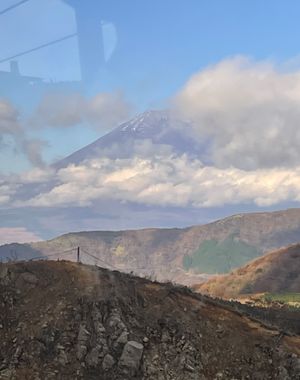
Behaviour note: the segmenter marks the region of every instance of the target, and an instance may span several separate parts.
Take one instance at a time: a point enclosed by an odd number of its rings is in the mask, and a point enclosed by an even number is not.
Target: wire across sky
[[[47,47],[61,42],[77,36],[77,33],[73,33],[68,35],[67,35],[58,39],[54,40],[38,46],[27,50],[16,54],[12,56],[1,59],[0,58],[0,63],[3,63],[11,60],[25,55],[42,49]]]
[[[23,0],[21,1],[20,1],[6,8],[1,11],[0,12],[0,16],[20,6],[21,5],[22,5],[27,2],[31,0]]]

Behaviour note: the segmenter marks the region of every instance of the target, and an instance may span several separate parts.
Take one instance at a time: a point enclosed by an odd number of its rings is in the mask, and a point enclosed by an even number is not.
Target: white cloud
[[[20,120],[20,116],[18,111],[11,103],[6,100],[2,99],[0,102],[0,145],[1,143],[7,135],[12,138],[14,149],[23,153],[29,161],[35,166],[43,166],[44,164],[42,156],[42,150],[43,146],[47,145],[44,141],[37,139],[28,138]]]
[[[19,176],[13,176],[14,180],[20,183],[25,184],[35,184],[44,183],[48,181],[53,180],[55,177],[56,173],[54,169],[50,167],[46,167],[48,168],[35,168],[29,171],[21,173]]]
[[[242,57],[223,61],[206,69],[193,76],[175,98],[176,111],[182,116],[189,119],[194,123],[193,132],[199,139],[209,141],[210,147],[210,158],[214,165],[223,168],[232,166],[249,170],[260,168],[287,167],[300,165],[300,71],[288,72],[281,72],[269,63],[256,63]]]
[[[127,120],[129,118],[131,111],[131,106],[126,100],[121,92],[116,93],[100,93],[91,99],[87,101],[86,106],[85,113],[85,117],[86,121],[95,127],[103,130],[113,128],[122,122]]]
[[[31,119],[30,124],[35,126],[42,127],[48,126],[57,127],[68,127],[76,125],[80,123],[82,119],[83,104],[86,103],[84,99],[80,94],[76,93],[69,94],[53,93],[49,93],[44,95],[40,102]]]
[[[23,227],[0,227],[0,245],[12,243],[16,242],[21,243],[23,243],[37,241],[42,240],[39,236]]]
[[[19,147],[22,142],[23,138],[23,131],[19,122],[19,114],[17,110],[11,103],[4,99],[0,99],[0,148],[2,148],[6,145],[10,145],[12,144],[14,148]],[[11,143],[7,144],[7,140]],[[7,136],[10,139],[6,140]]]
[[[49,145],[46,141],[39,139],[24,139],[22,142],[22,147],[23,151],[33,166],[34,167],[44,167],[45,165],[42,155],[43,149]]]
[[[18,185],[15,181],[15,178],[11,178],[11,180],[9,181],[0,181],[0,206],[10,205],[14,198],[14,195],[17,193]]]
[[[59,93],[50,93],[44,96],[30,120],[30,125],[41,127],[71,127],[82,123],[86,123],[91,126],[97,129],[107,130],[116,126],[123,121],[127,120],[131,112],[131,107],[120,91],[115,93],[100,93],[93,97],[88,99],[78,93],[63,94]]]
[[[20,130],[20,126],[18,122],[18,118],[19,116],[17,110],[7,101],[3,99],[1,100],[0,98],[0,135],[1,137],[6,134],[9,135],[13,135],[17,134]]]
[[[57,182],[50,190],[25,201],[15,201],[15,205],[20,206],[48,207],[91,206],[94,202],[106,200],[115,200],[132,202],[151,205],[184,207],[188,206],[199,207],[210,207],[221,206],[226,204],[253,203],[259,206],[267,206],[287,201],[300,201],[300,166],[293,169],[272,169],[244,170],[232,167],[223,169],[215,167],[204,166],[201,161],[189,159],[184,155],[180,157],[170,156],[161,156],[150,159],[144,158],[119,159],[115,160],[105,158],[87,161],[83,164],[78,166],[72,165],[57,172],[53,177]]]

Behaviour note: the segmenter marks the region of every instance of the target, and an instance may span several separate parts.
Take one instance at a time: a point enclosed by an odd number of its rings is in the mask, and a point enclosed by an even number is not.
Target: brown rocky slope
[[[221,305],[206,297],[195,294],[185,288],[175,287],[171,284],[163,284],[105,269],[62,261],[40,261],[0,264],[0,379],[33,380],[67,379],[110,380],[116,379],[161,380],[250,379],[256,380],[300,379],[300,336],[287,336],[274,328],[269,329],[243,315]]]
[[[193,287],[198,291],[209,294],[216,297],[227,298],[238,298],[243,295],[254,293],[300,293],[300,244],[296,244],[291,246],[274,251],[262,257],[251,262],[245,266],[234,271],[230,274],[216,277],[203,284]]]

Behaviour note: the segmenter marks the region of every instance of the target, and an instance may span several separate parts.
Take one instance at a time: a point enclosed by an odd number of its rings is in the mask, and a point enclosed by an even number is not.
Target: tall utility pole
[[[101,22],[101,18],[98,10],[99,6],[96,1],[68,0],[62,0],[74,9],[76,17],[78,40],[79,55],[80,61],[82,81],[86,84],[91,83],[96,78],[99,71],[104,64],[104,57],[103,36]]]

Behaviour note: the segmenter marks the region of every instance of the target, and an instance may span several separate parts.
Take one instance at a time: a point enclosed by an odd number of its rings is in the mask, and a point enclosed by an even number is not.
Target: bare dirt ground
[[[183,287],[175,287],[171,284],[163,284],[109,270],[67,262],[41,261],[1,264],[0,269],[0,379],[48,380],[53,379],[63,380],[86,379],[91,380],[126,379],[165,380],[244,379],[258,380],[277,379],[300,379],[300,337],[296,334],[287,334],[271,324],[268,328],[257,320],[227,304],[223,305],[208,297],[195,294]]]

